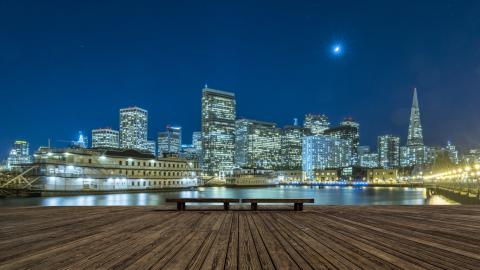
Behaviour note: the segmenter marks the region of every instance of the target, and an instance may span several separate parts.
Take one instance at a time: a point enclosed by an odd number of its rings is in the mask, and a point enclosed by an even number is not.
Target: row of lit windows
[[[124,170],[119,170],[119,174],[132,175],[132,176],[136,175],[151,176],[178,176],[176,177],[184,176],[188,176],[189,174],[189,172],[179,171],[162,171],[164,172],[158,171],[150,171],[132,170],[128,170],[122,171]]]
[[[141,165],[151,167],[153,163],[153,167],[162,167],[162,163],[158,162],[159,163],[155,162],[140,162],[130,161],[132,162],[127,161],[123,162],[121,159],[118,163],[119,165],[132,166],[143,166]],[[175,163],[163,163],[163,167],[166,168],[185,168],[186,166],[185,164]],[[88,159],[88,163],[90,164],[92,163],[92,159]]]
[[[144,187],[153,186],[157,186],[157,181],[139,181],[135,182],[136,181],[132,181],[131,184],[131,186],[135,186],[139,187],[142,186]],[[172,180],[173,181],[168,181],[164,182],[166,186],[167,185],[178,185],[189,184],[193,184],[192,181]],[[161,185],[161,183],[159,180],[158,185]],[[153,182],[153,184],[152,186],[152,182]]]
[[[184,168],[185,166],[185,164],[175,163],[163,163],[163,167],[166,168],[166,167],[171,168]],[[138,162],[132,161],[131,162],[127,161],[123,162],[121,159],[118,164],[128,166],[130,162],[130,166],[138,166],[142,166],[142,162]],[[145,166],[152,167],[152,163],[154,167],[162,167],[162,163],[153,162],[143,162],[143,166]]]

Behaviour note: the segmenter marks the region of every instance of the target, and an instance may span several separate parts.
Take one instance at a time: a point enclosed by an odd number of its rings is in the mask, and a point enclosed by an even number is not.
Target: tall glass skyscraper
[[[320,169],[350,167],[351,153],[349,146],[349,141],[329,136],[322,135],[320,136],[307,136],[303,138],[302,157],[302,168],[306,175],[307,179],[314,179],[315,170]]]
[[[379,162],[379,166],[385,168],[397,168],[400,164],[400,138],[395,136],[389,135],[378,136],[377,146]]]
[[[92,130],[92,148],[119,148],[119,131],[111,129],[112,128],[104,128],[100,129],[96,129]]]
[[[323,135],[325,130],[329,129],[330,125],[329,121],[327,116],[323,114],[309,114],[305,115],[304,123],[304,127],[310,129],[311,134],[314,135]]]
[[[355,122],[352,118],[348,117],[343,120],[338,127],[334,127],[326,130],[324,132],[325,135],[329,135],[339,139],[343,139],[348,141],[348,147],[351,154],[351,158],[350,165],[359,165],[358,152],[359,140],[360,136],[359,131],[359,123]]]
[[[197,155],[197,156],[201,156],[202,148],[202,135],[201,131],[196,131],[192,133],[192,145],[194,148]]]
[[[240,119],[236,121],[235,146],[235,165],[238,167],[246,168],[277,169],[281,164],[281,143],[280,130],[275,123],[244,119]]]
[[[166,128],[166,131],[158,133],[158,155],[161,156],[164,154],[170,153],[179,154],[181,150],[182,140],[182,128],[178,126],[172,126],[168,125]]]
[[[202,97],[202,168],[205,173],[212,176],[216,175],[219,176],[232,174],[234,167],[235,143],[235,133],[236,103],[234,93],[211,89],[206,86],[203,90]]]
[[[423,164],[425,163],[426,150],[423,141],[423,132],[420,117],[420,112],[417,95],[417,90],[415,87],[413,97],[408,133],[407,142],[406,147],[407,145],[407,163],[409,166]]]
[[[283,168],[297,170],[301,169],[302,165],[302,141],[304,136],[310,135],[310,129],[295,125],[287,125],[282,129],[281,134],[281,146],[282,166]]]
[[[126,149],[133,149],[143,151],[147,151],[148,124],[148,112],[145,110],[138,107],[130,107],[126,108],[120,109],[120,147]]]

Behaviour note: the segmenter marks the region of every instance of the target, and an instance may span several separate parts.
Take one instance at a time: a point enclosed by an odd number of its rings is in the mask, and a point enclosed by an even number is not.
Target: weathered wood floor
[[[240,269],[459,269],[480,269],[480,207],[465,206],[307,206],[304,212],[282,211],[277,208],[271,211],[193,211],[179,212],[167,210],[163,207],[68,207],[0,208],[0,269]]]

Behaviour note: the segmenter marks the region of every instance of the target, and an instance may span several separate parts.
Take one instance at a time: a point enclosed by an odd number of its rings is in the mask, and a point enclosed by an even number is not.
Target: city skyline
[[[47,2],[11,1],[2,6],[0,17],[3,27],[0,31],[5,41],[0,44],[0,86],[4,100],[20,102],[8,102],[0,108],[4,121],[0,134],[0,156],[5,159],[15,139],[27,139],[33,151],[50,139],[53,145],[60,145],[62,140],[72,140],[80,129],[90,136],[91,129],[109,126],[117,130],[118,109],[136,105],[149,111],[149,131],[155,133],[171,122],[182,126],[185,141],[190,142],[190,133],[200,130],[201,86],[206,83],[213,87],[236,93],[238,117],[278,123],[279,128],[293,123],[293,118],[303,119],[306,113],[326,114],[334,127],[346,116],[351,116],[362,125],[360,144],[375,147],[378,134],[392,134],[400,137],[402,146],[406,140],[412,88],[418,87],[425,145],[445,145],[448,140],[462,150],[478,147],[480,132],[476,102],[480,84],[476,59],[479,37],[477,28],[479,3],[465,1],[452,7],[448,2],[427,1],[423,3],[395,4],[377,3],[371,12],[366,4],[351,3],[345,8],[341,4],[305,2],[292,8],[287,5],[269,2],[236,4],[233,9],[219,2],[191,3],[187,10],[175,3],[145,5],[136,9],[135,14],[129,13],[131,6],[124,2],[113,7],[106,3],[91,10],[86,5],[70,7]],[[267,25],[261,11],[268,7],[270,11]],[[332,45],[339,43],[339,52],[332,55]],[[40,38],[33,33],[41,29],[47,29]],[[434,5],[436,13],[428,12]],[[171,16],[164,12],[165,8],[171,11]],[[37,12],[30,14],[28,6]],[[124,24],[125,19],[136,23]],[[189,17],[181,16],[186,10]]]

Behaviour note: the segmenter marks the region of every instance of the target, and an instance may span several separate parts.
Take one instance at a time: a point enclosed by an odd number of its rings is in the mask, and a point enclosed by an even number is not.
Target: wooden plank
[[[243,213],[239,213],[239,232],[238,243],[239,247],[238,264],[238,269],[261,269],[261,265],[258,256],[258,251],[257,251],[251,234],[248,225],[247,214]]]
[[[231,227],[229,237],[228,246],[226,250],[227,252],[225,260],[225,269],[238,269],[239,239],[239,213],[237,212],[235,213],[234,213]]]

